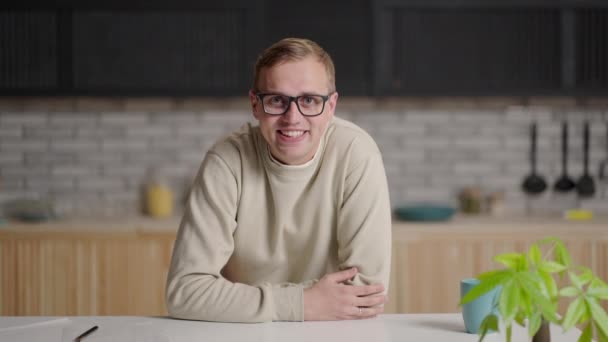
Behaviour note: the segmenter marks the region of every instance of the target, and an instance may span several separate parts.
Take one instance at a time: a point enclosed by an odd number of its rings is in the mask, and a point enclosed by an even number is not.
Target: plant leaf
[[[521,311],[519,311],[516,315],[514,319],[521,327],[525,327],[526,322],[525,321],[526,317],[527,318],[526,314],[525,314]]]
[[[537,277],[535,277],[531,274],[524,272],[519,272],[516,274],[522,288],[534,301],[540,308],[540,309],[543,314],[544,318],[551,322],[558,323],[558,318],[556,312],[556,304],[554,304],[544,295],[539,291],[538,286]]]
[[[512,328],[511,324],[507,324],[509,325],[506,325],[506,340],[507,342],[511,342],[512,332]]]
[[[569,268],[572,263],[572,259],[570,258],[570,254],[566,248],[563,241],[559,239],[555,239],[555,251],[553,254],[555,257],[555,261]],[[565,271],[561,271],[563,272],[559,272],[559,276],[562,277],[565,275]]]
[[[582,297],[578,297],[578,298],[571,302],[564,317],[562,324],[564,331],[568,330],[578,323],[583,314],[586,309],[585,303]]]
[[[591,322],[587,324],[578,340],[580,342],[588,342],[592,341],[592,335],[593,331],[592,327],[592,323]]]
[[[608,335],[608,314],[604,310],[599,304],[597,300],[593,298],[586,298],[585,301],[591,313],[591,316],[597,327],[602,331],[604,335]]]
[[[499,300],[499,304],[500,312],[502,316],[502,320],[506,323],[510,323],[516,315],[517,310],[520,305],[520,289],[516,281],[510,280],[504,283]]]
[[[519,266],[517,270],[520,271],[529,271],[530,269],[529,263],[528,262],[528,258],[524,255],[526,254],[522,254],[522,257],[521,257]]]
[[[574,297],[580,294],[580,290],[575,287],[571,286],[569,286],[564,288],[559,291],[559,295],[563,297]]]
[[[584,282],[573,272],[569,271],[568,274],[569,277],[573,285],[577,288],[582,291],[582,286],[583,288]]]
[[[579,266],[578,268],[581,272],[580,276],[579,274],[579,279],[585,284],[590,282],[593,280],[594,276],[592,271],[588,268],[583,266]]]
[[[520,291],[520,311],[519,309],[517,316],[516,314],[515,320],[517,321],[519,314],[525,315],[523,319],[522,317],[522,321],[527,317],[531,315],[534,309],[534,308],[530,299],[530,298],[525,291]],[[526,324],[521,324],[519,325],[523,326]]]
[[[483,341],[488,331],[492,330],[494,331],[498,331],[498,320],[497,316],[493,314],[490,314],[485,317],[480,326],[480,330],[479,334],[480,334],[479,342]]]
[[[519,281],[524,281],[528,285],[536,292],[533,293],[537,293],[541,292],[543,280],[540,275],[536,274],[537,273],[523,272],[518,272],[515,274],[515,278]],[[547,298],[546,295],[545,298]]]
[[[542,321],[542,316],[540,312],[536,312],[530,317],[529,322],[528,329],[528,333],[530,337],[534,336],[538,331],[541,325]]]
[[[530,248],[528,253],[528,257],[531,262],[533,265],[537,265],[541,263],[541,252],[537,244],[532,244]]]
[[[471,289],[462,299],[459,304],[459,306],[466,304],[486,293],[490,291],[503,282],[511,273],[513,272],[507,269],[495,273],[489,277],[485,277],[479,284]]]
[[[487,318],[489,316],[486,316],[486,319],[484,319],[480,325],[478,332],[479,336],[478,342],[482,342],[486,335],[488,331],[488,327],[484,323]]]
[[[495,261],[500,263],[513,270],[519,270],[521,264],[524,257],[522,254],[518,253],[504,253],[506,254],[501,254],[494,257]]]
[[[554,236],[549,236],[539,241],[539,244],[543,245],[549,243],[554,244],[560,239]]]
[[[501,277],[508,273],[512,272],[511,271],[507,269],[497,269],[499,270],[495,270],[484,272],[476,276],[476,278],[482,282],[492,278],[499,277]]]
[[[554,273],[561,272],[567,269],[566,266],[563,265],[557,262],[550,261],[547,261],[540,263],[539,268],[541,271],[549,273]]]
[[[555,249],[554,253],[555,257],[555,261],[567,267],[570,267],[571,263],[571,257],[564,244],[560,239],[555,239]]]
[[[589,295],[597,298],[600,299],[608,300],[608,288],[599,288],[589,287],[587,291],[588,296]]]
[[[543,283],[551,300],[555,299],[558,295],[558,291],[557,286],[555,280],[550,274],[545,273],[541,273],[539,274],[543,281]]]
[[[607,284],[599,278],[598,277],[594,277],[590,284],[590,287],[597,288],[608,288],[608,284]]]
[[[599,342],[608,342],[608,334],[603,333],[602,331],[596,323],[595,325],[595,329],[597,333],[598,341]]]

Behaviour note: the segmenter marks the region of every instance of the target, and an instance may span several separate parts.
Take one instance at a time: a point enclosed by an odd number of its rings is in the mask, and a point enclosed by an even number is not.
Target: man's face
[[[272,156],[279,161],[288,165],[298,165],[306,163],[313,158],[330,120],[333,117],[338,95],[337,93],[332,94],[326,103],[322,114],[310,117],[302,115],[298,109],[295,100],[291,102],[286,113],[282,115],[271,115],[265,113],[262,103],[256,95],[250,91],[249,95],[253,110],[253,115],[259,122],[261,133],[269,145]],[[260,93],[294,96],[307,95],[329,95],[329,84],[324,65],[315,58],[311,56],[298,61],[288,61],[260,71],[258,87]]]

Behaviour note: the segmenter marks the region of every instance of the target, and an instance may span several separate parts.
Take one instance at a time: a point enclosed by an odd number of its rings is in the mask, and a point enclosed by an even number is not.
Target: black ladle
[[[536,169],[536,150],[537,130],[537,126],[536,122],[531,124],[530,131],[530,141],[531,139],[530,153],[531,173],[525,178],[522,184],[522,188],[526,193],[534,195],[542,193],[547,187],[547,183],[543,177],[537,174]]]
[[[598,175],[598,179],[602,182],[605,182],[608,178],[608,172],[607,174],[608,168],[608,123],[607,121],[606,128],[606,138],[605,142],[606,146],[606,154],[604,160],[600,163]]]
[[[562,139],[561,143],[562,151],[562,174],[559,178],[554,185],[554,190],[558,192],[568,192],[576,188],[576,184],[573,179],[569,177],[567,169],[568,149],[568,125],[567,121],[562,121]]]
[[[583,138],[583,159],[584,167],[583,174],[580,178],[577,184],[577,191],[578,195],[582,198],[586,198],[591,197],[595,194],[595,185],[593,177],[589,174],[588,170],[589,154],[589,122],[585,121],[584,125]]]

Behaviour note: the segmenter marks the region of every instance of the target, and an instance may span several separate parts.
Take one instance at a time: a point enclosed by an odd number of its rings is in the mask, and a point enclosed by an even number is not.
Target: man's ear
[[[333,116],[334,115],[337,104],[338,96],[339,96],[337,92],[334,92],[330,97],[327,104],[329,108],[328,107],[331,116]]]
[[[258,109],[260,104],[258,100],[258,98],[253,91],[254,90],[249,90],[249,99],[251,103],[253,115],[256,119],[260,119],[258,117]]]

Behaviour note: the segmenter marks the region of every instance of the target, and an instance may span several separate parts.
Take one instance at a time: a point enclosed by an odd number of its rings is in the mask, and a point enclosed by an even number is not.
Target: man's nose
[[[298,109],[297,104],[295,101],[291,101],[288,108],[286,113],[284,115],[283,113],[283,118],[285,121],[294,122],[298,121],[301,117],[301,114]]]

